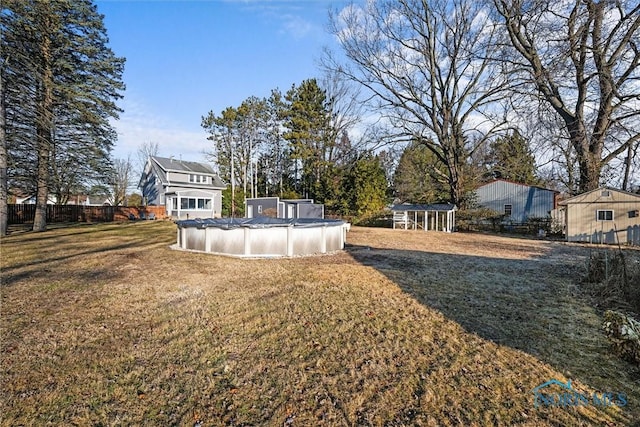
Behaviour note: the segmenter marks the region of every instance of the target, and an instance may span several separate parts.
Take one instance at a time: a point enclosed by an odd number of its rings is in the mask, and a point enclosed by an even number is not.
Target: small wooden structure
[[[393,228],[411,229],[415,229],[421,228],[426,231],[437,231],[452,232],[455,228],[455,216],[456,206],[452,204],[401,204],[399,205],[394,205],[390,208],[393,212]]]

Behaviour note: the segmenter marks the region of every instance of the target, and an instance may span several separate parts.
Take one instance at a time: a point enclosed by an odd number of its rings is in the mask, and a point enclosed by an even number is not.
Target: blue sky
[[[96,0],[99,12],[103,14],[111,47],[115,54],[127,59],[123,78],[127,89],[119,104],[125,111],[114,125],[118,133],[118,142],[113,153],[114,158],[124,158],[129,154],[135,159],[138,146],[145,142],[157,142],[160,147],[159,155],[181,157],[186,160],[205,160],[203,152],[209,149],[210,143],[200,125],[201,117],[211,110],[218,114],[228,106],[237,106],[249,96],[268,97],[272,88],[278,88],[283,92],[305,79],[320,76],[318,64],[324,45],[336,49],[333,38],[326,30],[329,9],[340,9],[350,2],[340,0]]]

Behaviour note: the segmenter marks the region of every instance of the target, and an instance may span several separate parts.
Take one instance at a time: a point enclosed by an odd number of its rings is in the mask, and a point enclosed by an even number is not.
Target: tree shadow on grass
[[[79,237],[83,235],[94,235],[97,233],[120,232],[124,229],[146,224],[144,222],[138,223],[129,221],[129,222],[70,223],[54,223],[47,225],[46,231],[32,231],[32,225],[28,224],[11,225],[9,228],[9,234],[2,236],[3,243],[10,243],[18,245],[28,245],[34,242],[55,241],[65,237]]]
[[[2,266],[2,279],[0,286],[6,287],[25,280],[32,280],[48,276],[53,280],[59,279],[65,274],[76,276],[82,273],[90,277],[96,276],[101,267],[89,262],[86,269],[81,260],[99,256],[103,262],[99,263],[112,269],[118,265],[118,257],[122,256],[127,257],[138,251],[148,251],[168,246],[172,241],[165,237],[159,238],[154,229],[132,228],[124,235],[121,229],[131,227],[125,224],[98,227],[63,229],[44,234],[40,233],[33,233],[3,240],[3,252],[17,255],[7,261],[6,257]],[[72,267],[74,262],[82,263]]]
[[[601,318],[574,282],[585,269],[582,260],[563,246],[553,247],[546,253],[525,259],[509,259],[411,250],[385,249],[351,245],[346,248],[348,252],[358,263],[375,268],[399,286],[402,290],[427,307],[437,310],[472,333],[502,345],[521,350],[552,366],[569,378],[577,379],[597,390],[623,392],[629,397],[628,409],[636,420],[640,417],[640,368],[624,362],[611,352],[606,338],[601,331]],[[541,384],[549,378],[540,378]]]

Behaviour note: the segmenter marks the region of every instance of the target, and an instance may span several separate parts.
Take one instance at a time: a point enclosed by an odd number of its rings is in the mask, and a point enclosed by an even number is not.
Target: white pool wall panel
[[[287,223],[271,223],[262,225],[258,218],[249,223],[239,225],[231,220],[227,223],[220,219],[207,222],[189,221],[178,221],[177,246],[182,249],[217,254],[245,257],[279,257],[321,254],[343,250],[349,225],[341,221],[319,220],[318,223],[306,222],[301,224],[291,220]],[[233,228],[228,228],[231,223]]]

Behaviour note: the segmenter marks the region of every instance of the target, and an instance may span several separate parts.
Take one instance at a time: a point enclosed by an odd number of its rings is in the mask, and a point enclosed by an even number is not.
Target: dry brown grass
[[[2,239],[1,373],[0,410],[3,425],[276,425],[630,425],[640,417],[640,372],[609,353],[607,343],[599,329],[599,317],[574,284],[575,277],[584,267],[584,249],[563,244],[471,234],[450,234],[353,228],[348,237],[351,246],[343,253],[319,257],[273,260],[244,260],[168,250],[175,237],[175,226],[169,221],[72,227],[39,234],[18,234]],[[630,404],[625,407],[534,408],[532,388],[552,378],[571,379],[579,392],[613,391],[626,393]]]

